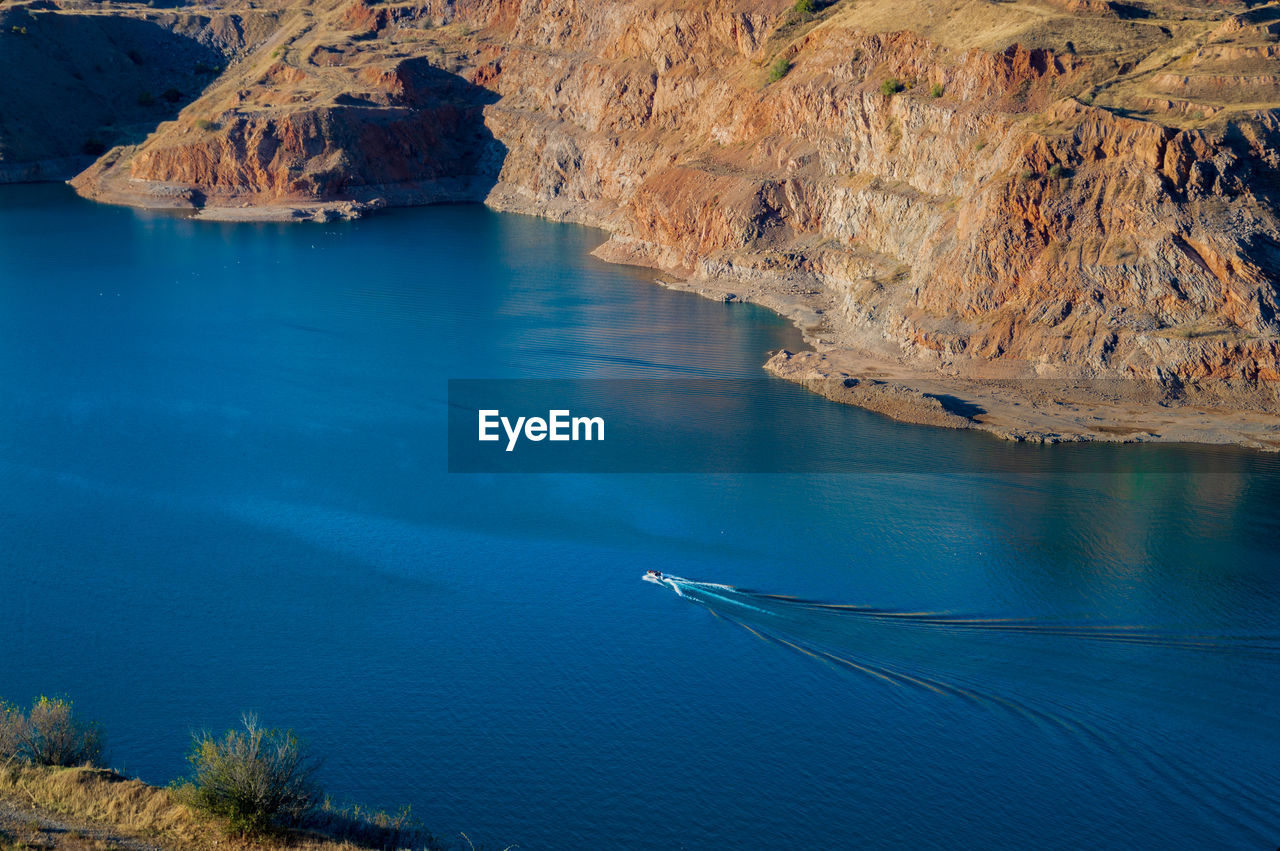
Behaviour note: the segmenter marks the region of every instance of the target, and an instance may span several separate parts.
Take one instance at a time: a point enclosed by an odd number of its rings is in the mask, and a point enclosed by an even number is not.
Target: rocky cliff
[[[654,267],[707,294],[760,301],[797,319],[819,352],[772,368],[805,380],[881,373],[901,379],[945,377],[1001,381],[1004,399],[1036,395],[1025,381],[1139,377],[1159,388],[1150,405],[1212,406],[1274,415],[1280,368],[1280,226],[1274,208],[1280,193],[1280,4],[1160,2],[848,0],[824,5],[728,0],[429,0],[413,3],[319,0],[263,10],[276,24],[269,35],[243,50],[201,96],[138,144],[114,148],[75,181],[87,196],[132,204],[193,207],[224,217],[280,210],[325,217],[377,204],[459,199],[601,226],[612,233],[600,256]],[[208,19],[234,13],[230,6],[199,10]]]

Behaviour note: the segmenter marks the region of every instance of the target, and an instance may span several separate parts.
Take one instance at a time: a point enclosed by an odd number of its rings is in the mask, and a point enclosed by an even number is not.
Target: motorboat
[[[642,576],[642,580],[656,584],[667,586],[676,592],[680,597],[684,595],[676,581],[676,578],[657,570],[649,570]]]

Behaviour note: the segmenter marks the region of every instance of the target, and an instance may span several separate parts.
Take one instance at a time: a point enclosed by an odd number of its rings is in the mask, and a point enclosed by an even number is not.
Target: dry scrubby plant
[[[20,790],[38,805],[166,840],[156,843],[165,847],[209,847],[207,842],[192,839],[211,827],[198,824],[191,812],[216,817],[219,829],[253,838],[276,833],[300,851],[362,849],[440,851],[443,846],[405,809],[394,815],[357,806],[336,806],[321,794],[312,779],[319,763],[308,756],[294,732],[263,729],[253,715],[243,717],[243,730],[231,730],[219,738],[206,733],[196,735],[189,758],[194,770],[191,778],[165,791],[91,765],[100,760],[103,739],[98,727],[76,720],[69,700],[39,698],[28,712],[0,700],[0,798]],[[4,836],[0,831],[0,851],[11,851]]]
[[[22,712],[14,706],[6,703],[0,703],[0,763],[6,763],[20,758],[21,735],[26,719]]]
[[[356,806],[337,806],[328,799],[304,820],[303,827],[335,840],[365,848],[392,851],[399,849],[421,849],[425,851],[440,851],[444,846],[427,830],[413,818],[410,810],[406,807],[394,815],[381,811],[372,811]]]
[[[197,735],[189,759],[194,771],[191,779],[175,788],[179,799],[201,812],[224,819],[232,834],[259,835],[282,828],[296,826],[316,809],[321,794],[313,779],[319,763],[310,757],[294,732],[261,728],[255,715],[245,715],[242,720],[244,730],[229,730],[220,738],[205,732]]]
[[[71,701],[59,698],[39,697],[26,714],[13,705],[0,703],[0,761],[27,761],[37,765],[66,767],[101,764],[104,747],[104,738],[99,727],[76,717]]]

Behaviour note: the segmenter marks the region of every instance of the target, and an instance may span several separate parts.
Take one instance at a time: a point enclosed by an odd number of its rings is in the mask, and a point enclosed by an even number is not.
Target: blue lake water
[[[800,345],[793,328],[769,312],[660,289],[649,272],[602,264],[589,256],[600,232],[464,206],[395,211],[356,223],[322,225],[218,224],[94,205],[58,186],[0,187],[0,698],[66,693],[107,729],[113,765],[159,784],[180,776],[193,729],[231,727],[246,709],[299,732],[324,759],[323,782],[334,798],[412,811],[439,835],[524,848],[1273,848],[1280,842],[1280,463],[1265,454],[1183,447],[1025,447],[974,434],[901,425],[777,381],[750,409],[762,453],[812,446],[920,459],[919,472],[899,474],[501,475],[445,472],[448,378],[757,378],[769,350]],[[673,413],[673,421],[714,421],[729,415],[718,398]],[[639,581],[648,568],[691,579],[672,588]],[[1145,452],[1141,471],[1105,472],[1125,452]],[[929,474],[931,458],[967,459],[960,472]],[[1212,473],[1180,473],[1208,457]]]

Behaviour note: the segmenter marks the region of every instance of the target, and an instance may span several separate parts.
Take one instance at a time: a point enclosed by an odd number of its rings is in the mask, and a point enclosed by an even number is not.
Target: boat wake
[[[1122,625],[1053,619],[965,615],[948,612],[901,611],[854,604],[833,603],[743,589],[731,585],[703,582],[665,574],[647,574],[642,578],[671,588],[678,595],[701,603],[722,617],[736,610],[756,612],[776,618],[775,624],[799,623],[811,619],[857,620],[901,628],[944,631],[952,635],[959,633],[999,633],[1009,635],[1051,636],[1100,642],[1238,654],[1259,654],[1280,658],[1280,638],[1272,636],[1174,633],[1135,625]]]
[[[1238,676],[1236,682],[1270,681],[1280,669],[1280,638],[1267,636],[1180,633],[1141,626],[1052,619],[968,615],[949,612],[905,611],[804,599],[654,573],[645,577],[761,640],[890,689],[904,697],[911,693],[958,700],[1013,716],[1069,743],[1122,785],[1142,778],[1180,807],[1191,801],[1212,812],[1215,818],[1261,840],[1280,817],[1278,805],[1237,779],[1129,746],[1135,731],[1152,717],[1179,718],[1191,725],[1231,725],[1247,741],[1276,743],[1277,718],[1269,706],[1249,695],[1225,691],[1213,672],[1227,665],[1238,671],[1256,667],[1256,675]],[[1188,664],[1188,654],[1212,654],[1229,657]]]

